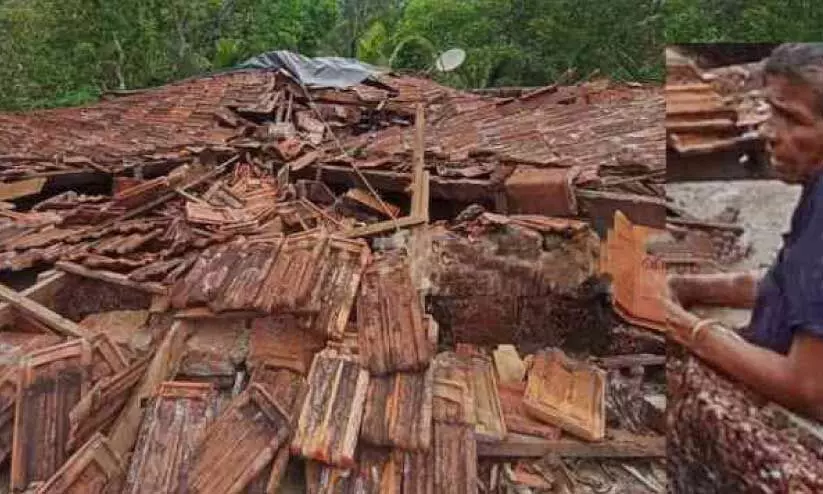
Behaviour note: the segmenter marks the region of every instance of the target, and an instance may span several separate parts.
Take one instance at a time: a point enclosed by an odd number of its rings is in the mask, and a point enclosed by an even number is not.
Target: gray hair
[[[787,43],[776,47],[765,63],[764,75],[776,75],[783,76],[794,82],[807,85],[813,89],[818,95],[818,112],[823,115],[823,43]]]

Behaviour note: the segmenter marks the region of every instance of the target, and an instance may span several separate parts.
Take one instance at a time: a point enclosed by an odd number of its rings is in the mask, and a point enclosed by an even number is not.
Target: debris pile
[[[607,274],[623,287],[636,275],[604,268],[599,232],[644,225],[646,234],[665,227],[662,99],[655,89],[608,85],[552,86],[507,99],[463,93],[420,78],[382,76],[346,89],[307,87],[285,70],[252,70],[209,76],[107,100],[89,108],[0,116],[0,173],[4,203],[0,209],[0,270],[11,282],[40,273],[36,282],[17,291],[0,285],[0,463],[8,466],[12,492],[122,492],[273,493],[290,480],[296,467],[306,492],[574,492],[598,482],[662,493],[659,460],[666,451],[654,399],[662,395],[663,339],[632,307],[614,313]],[[643,264],[643,255],[625,262]]]
[[[667,61],[666,104],[667,154],[667,176],[669,181],[694,180],[718,180],[769,177],[770,171],[759,128],[768,117],[769,109],[761,90],[759,65],[737,66],[704,72],[688,59],[669,56]]]

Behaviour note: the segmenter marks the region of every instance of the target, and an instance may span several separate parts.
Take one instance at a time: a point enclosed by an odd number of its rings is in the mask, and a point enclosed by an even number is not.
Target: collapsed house
[[[308,86],[287,70],[254,69],[207,76],[109,98],[91,107],[0,115],[0,269],[11,288],[1,287],[0,461],[9,471],[11,492],[120,492],[275,493],[296,467],[307,492],[603,492],[602,487],[663,493],[665,344],[654,328],[661,320],[625,289],[649,269],[642,236],[607,236],[614,231],[665,231],[663,99],[658,88],[597,82],[570,87],[550,86],[503,99],[458,91],[419,77],[380,75],[343,88]],[[609,276],[621,278],[621,296],[610,296]]]
[[[766,400],[755,391],[743,387],[694,357],[673,346],[668,353],[667,467],[671,492],[708,493],[758,492],[820,492],[823,488],[823,462],[820,424],[796,415]],[[682,161],[679,178],[684,180],[768,178],[768,174],[748,170],[739,158],[749,145],[761,146],[758,127],[769,115],[762,93],[762,62],[717,68],[704,73],[686,59],[669,65],[671,87],[666,87],[668,145],[685,142],[686,134],[705,145],[694,162],[693,174],[688,174]],[[669,270],[711,273],[727,271],[744,258],[748,250],[738,243],[745,228],[735,223],[734,214],[708,221],[695,218],[679,210],[669,221],[670,228],[690,225],[700,230],[703,235],[681,234],[678,244],[662,244],[658,252]]]

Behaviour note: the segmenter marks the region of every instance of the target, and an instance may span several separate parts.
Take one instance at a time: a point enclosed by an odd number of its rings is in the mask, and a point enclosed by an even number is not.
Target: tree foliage
[[[466,63],[456,72],[439,76],[446,83],[464,87],[548,84],[574,69],[577,79],[596,73],[618,79],[659,80],[662,76],[662,6],[659,0],[401,0],[11,0],[0,0],[0,50],[5,56],[0,69],[0,108],[19,109],[85,103],[107,90],[140,88],[232,66],[248,57],[276,49],[288,49],[308,55],[332,55],[352,57],[396,69],[430,71],[437,53],[456,46],[468,53]]]

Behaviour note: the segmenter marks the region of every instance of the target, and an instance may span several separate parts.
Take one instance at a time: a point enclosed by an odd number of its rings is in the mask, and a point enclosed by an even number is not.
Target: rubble
[[[609,84],[544,88],[506,99],[462,92],[420,78],[388,75],[343,90],[305,86],[284,70],[249,70],[206,76],[103,101],[92,107],[0,116],[0,193],[11,205],[0,217],[0,270],[12,277],[54,267],[33,285],[18,292],[0,285],[0,463],[7,457],[14,492],[111,492],[276,493],[290,463],[303,470],[307,492],[490,493],[481,480],[483,462],[503,465],[511,458],[524,459],[506,478],[536,486],[534,460],[552,452],[564,457],[661,458],[665,438],[639,427],[629,433],[626,420],[605,424],[608,392],[602,359],[643,351],[666,354],[643,320],[616,313],[601,261],[606,231],[615,229],[614,211],[624,211],[625,220],[651,228],[665,228],[663,102],[660,90]],[[563,366],[548,356],[567,351]],[[573,394],[570,400],[556,393],[556,384]],[[568,372],[565,364],[590,370]]]

